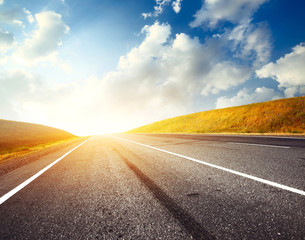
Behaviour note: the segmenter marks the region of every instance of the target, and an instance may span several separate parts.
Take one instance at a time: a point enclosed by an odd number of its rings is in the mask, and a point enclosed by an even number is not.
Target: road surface
[[[94,136],[80,146],[75,145],[67,147],[4,175],[0,177],[0,196],[4,196],[35,174],[75,147],[75,149],[27,185],[17,190],[0,205],[0,239],[305,239],[305,139],[297,138],[226,136],[146,134],[118,134],[110,136]]]

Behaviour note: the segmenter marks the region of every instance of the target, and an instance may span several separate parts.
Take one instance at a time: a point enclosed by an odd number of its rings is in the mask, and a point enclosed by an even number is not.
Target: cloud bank
[[[26,92],[32,92],[28,95],[20,94],[18,90],[10,102],[9,95],[5,95],[15,113],[22,119],[30,121],[44,120],[68,130],[72,127],[71,118],[78,119],[78,121],[96,121],[86,126],[88,133],[99,121],[101,126],[107,126],[115,123],[122,126],[123,130],[165,118],[188,113],[193,106],[195,96],[214,94],[227,90],[245,81],[250,77],[251,70],[248,66],[240,65],[235,62],[227,60],[221,48],[222,44],[222,39],[214,39],[201,44],[198,38],[192,38],[186,34],[177,34],[172,37],[170,25],[156,22],[152,25],[146,26],[141,30],[145,37],[142,43],[121,57],[116,70],[108,73],[104,78],[100,79],[93,77],[81,82],[66,86],[59,85],[51,87],[44,83],[40,77],[22,72],[11,73],[10,84],[20,86]],[[50,24],[61,27],[57,38],[51,39],[53,44],[49,44],[49,40],[44,45],[51,46],[48,51],[39,51],[33,46],[39,46],[40,40],[45,38],[40,36],[44,33],[42,24],[30,40],[28,50],[35,54],[27,56],[30,60],[46,56],[58,47],[58,40],[65,32],[66,27],[55,13],[48,13],[56,24]],[[63,119],[67,119],[66,125],[62,125]],[[36,14],[36,19],[41,20]],[[126,119],[122,125],[122,119]],[[62,116],[59,120],[57,116]]]

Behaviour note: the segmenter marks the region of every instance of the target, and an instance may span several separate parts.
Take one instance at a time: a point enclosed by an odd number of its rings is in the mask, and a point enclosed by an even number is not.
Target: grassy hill
[[[272,101],[241,106],[214,110],[196,113],[177,117],[160,121],[131,130],[126,133],[285,133],[305,133],[305,96],[293,98],[283,99]]]
[[[58,129],[37,124],[28,123],[5,120],[0,120],[0,154],[8,153],[8,152],[20,150],[25,149],[39,145],[44,145],[76,137],[72,134],[62,130]]]

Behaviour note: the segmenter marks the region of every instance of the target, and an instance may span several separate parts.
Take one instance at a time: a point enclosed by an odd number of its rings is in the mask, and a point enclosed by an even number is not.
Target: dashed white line
[[[15,194],[26,186],[41,175],[46,171],[64,158],[69,154],[82,145],[90,139],[92,138],[89,138],[83,142],[69,151],[59,158],[44,168],[28,179],[10,191],[4,195],[0,198],[0,205],[3,203]]]
[[[262,183],[288,191],[299,194],[303,196],[305,196],[305,191],[304,191],[291,187],[281,184],[264,179],[240,172],[223,167],[200,160],[172,152],[154,147],[144,144],[122,138],[111,136],[114,138],[128,142],[129,142],[140,145],[146,147],[163,152],[182,158],[196,162],[207,166],[221,170],[227,172],[240,176],[256,181]]]
[[[271,145],[257,144],[245,143],[231,142],[227,142],[230,144],[244,145],[257,146],[266,147],[281,148],[287,149],[291,148],[289,146],[285,146]]]

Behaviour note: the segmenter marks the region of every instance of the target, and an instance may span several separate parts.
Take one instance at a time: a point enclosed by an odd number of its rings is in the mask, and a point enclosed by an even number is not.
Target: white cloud
[[[8,50],[13,46],[14,40],[14,36],[13,34],[3,30],[0,27],[0,53],[2,52],[6,52]]]
[[[258,88],[252,93],[248,93],[250,92],[246,89],[240,90],[237,94],[237,95],[230,98],[228,97],[221,97],[217,99],[216,106],[217,109],[243,105],[254,103],[267,101],[271,100],[275,100],[281,98],[281,96],[272,89],[271,88],[261,87],[262,88]]]
[[[57,50],[62,43],[62,39],[69,30],[69,28],[63,21],[60,14],[56,13],[53,11],[47,11],[35,15],[36,20],[38,25],[38,29],[34,31],[31,37],[25,40],[25,43],[18,48],[17,52],[14,57],[18,61],[22,63],[29,64],[49,59],[54,59],[57,53]]]
[[[196,27],[207,24],[207,26],[211,28],[215,28],[219,22],[224,21],[228,21],[234,23],[240,23],[247,22],[248,20],[259,7],[262,4],[269,0],[205,0],[202,5],[201,9],[197,11],[194,16],[195,18],[190,24],[191,27]]]
[[[157,16],[163,12],[164,6],[170,3],[172,1],[170,0],[155,0],[156,2],[156,6],[154,8],[155,12]]]
[[[249,0],[206,0],[199,11],[195,15],[195,20],[189,24],[192,27],[196,27],[200,26],[212,28],[218,27],[218,23],[224,21],[229,21],[235,24],[235,26],[231,28],[226,28],[224,32],[220,34],[219,32],[213,35],[213,39],[221,39],[224,45],[226,45],[226,50],[230,56],[234,58],[237,61],[241,61],[245,64],[247,64],[253,68],[256,69],[269,61],[272,45],[270,40],[271,36],[269,28],[266,23],[251,23],[251,17],[255,11],[259,8],[259,6],[269,0],[259,0],[255,1]]]
[[[180,12],[181,8],[181,4],[182,0],[176,0],[175,1],[174,0],[172,4],[173,10],[176,11],[174,12],[178,14]]]
[[[1,6],[4,2],[4,0],[0,0],[0,4]]]
[[[269,60],[270,56],[271,43],[270,42],[270,32],[267,26],[263,24],[251,24],[249,19],[248,23],[241,24],[236,26],[233,30],[227,31],[227,36],[226,36],[228,40],[233,42],[233,47],[231,47],[232,51],[235,55],[235,57],[238,57],[244,60],[253,62],[253,65],[256,67],[266,63]]]
[[[148,17],[154,17],[152,16],[156,17],[163,13],[164,6],[168,5],[172,0],[155,0],[156,4],[154,7],[154,12],[144,13],[142,13],[142,15],[144,18],[145,20]]]
[[[256,71],[257,76],[261,78],[272,78],[279,82],[279,88],[285,89],[285,93],[286,97],[292,97],[298,94],[305,94],[305,43],[301,43],[293,48],[292,52],[279,59],[274,63],[270,63],[264,66]]]
[[[126,56],[121,58],[119,65],[119,69],[140,67],[132,70],[137,73],[140,68],[142,72],[146,68],[154,66],[154,81],[158,83],[158,87],[164,89],[175,86],[176,90],[181,92],[180,97],[186,94],[191,95],[200,92],[205,95],[212,93],[217,93],[223,90],[227,90],[231,87],[244,82],[250,77],[251,70],[248,66],[241,66],[229,61],[223,61],[221,57],[221,50],[218,45],[214,46],[214,42],[201,44],[197,38],[192,39],[187,34],[177,34],[174,39],[169,39],[170,29],[169,25],[162,25],[155,23],[154,25],[143,28],[147,33],[146,39],[142,43],[139,48],[135,48]],[[148,64],[145,67],[144,63]]]
[[[154,15],[150,12],[151,13],[143,13],[141,14],[143,17],[145,19],[153,16]]]
[[[203,95],[208,96],[210,93],[215,94],[219,93],[222,90],[228,90],[231,86],[236,86],[244,82],[249,78],[251,73],[251,69],[247,67],[237,66],[229,62],[220,62],[222,63],[217,63],[207,75],[205,79],[207,83],[204,87],[201,92]]]
[[[181,4],[182,0],[155,0],[156,4],[154,7],[154,11],[152,12],[147,13],[143,13],[141,14],[144,18],[145,19],[149,17],[157,17],[164,12],[164,7],[168,5],[172,2],[172,6],[173,10],[177,13],[179,13],[181,9]]]
[[[35,20],[33,16],[29,10],[25,9],[23,9],[23,10],[26,15],[27,19],[29,23],[33,23]]]

